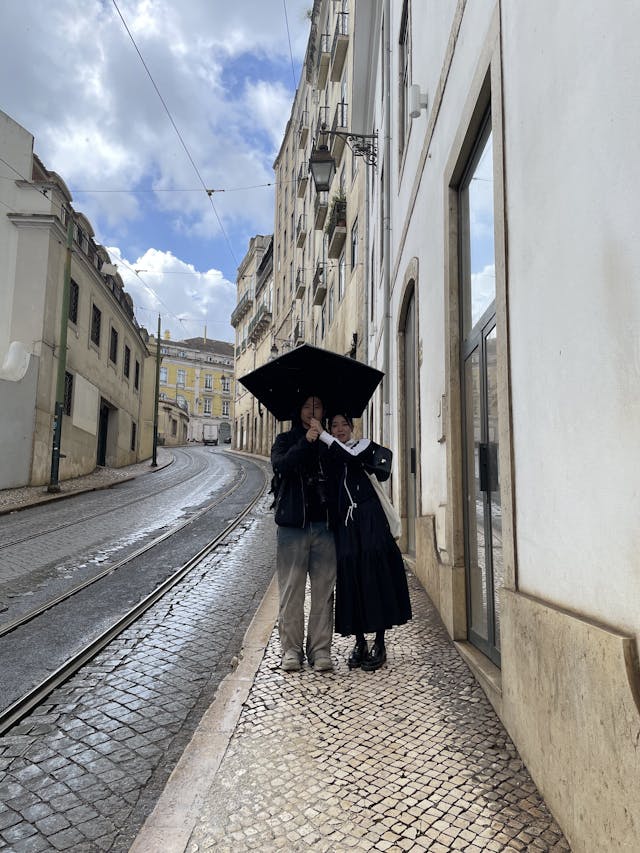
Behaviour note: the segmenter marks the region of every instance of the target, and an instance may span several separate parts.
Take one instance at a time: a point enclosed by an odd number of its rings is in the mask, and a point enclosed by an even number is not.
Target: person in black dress
[[[337,573],[335,615],[335,630],[344,636],[355,635],[356,643],[348,659],[348,667],[372,671],[379,669],[386,662],[385,631],[395,625],[405,624],[412,616],[404,563],[401,553],[391,534],[386,516],[369,478],[368,471],[382,481],[390,477],[392,452],[368,439],[352,440],[352,420],[338,413],[330,418],[330,435],[317,423],[321,441],[329,447],[326,457],[331,469],[335,492],[335,517],[333,525],[336,545]],[[375,633],[375,639],[369,651],[365,633]]]

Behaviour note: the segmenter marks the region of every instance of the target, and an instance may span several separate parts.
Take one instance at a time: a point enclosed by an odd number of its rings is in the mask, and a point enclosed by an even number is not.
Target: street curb
[[[125,477],[111,482],[79,489],[65,493],[51,494],[50,496],[17,506],[0,508],[0,516],[23,511],[38,506],[46,505],[56,501],[64,500],[81,494],[108,489],[149,474],[156,473],[172,464],[176,460],[173,458],[164,465],[159,465],[154,469]]]
[[[233,735],[244,704],[249,695],[276,622],[278,609],[277,579],[275,574],[244,636],[237,668],[225,677],[219,686],[214,700],[203,716],[191,740],[171,774],[164,789],[154,808],[129,849],[129,853],[184,853],[208,793]]]

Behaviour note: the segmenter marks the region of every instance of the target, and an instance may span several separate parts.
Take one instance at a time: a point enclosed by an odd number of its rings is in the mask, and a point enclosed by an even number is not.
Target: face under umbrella
[[[315,395],[323,401],[326,413],[340,413],[355,417],[360,417],[384,375],[381,371],[353,359],[307,344],[303,344],[238,379],[278,420],[288,420],[297,413],[306,397]]]

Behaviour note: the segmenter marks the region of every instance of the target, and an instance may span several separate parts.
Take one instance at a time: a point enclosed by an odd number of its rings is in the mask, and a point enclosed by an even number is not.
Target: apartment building
[[[577,20],[570,4],[501,2],[356,0],[353,57],[356,122],[380,135],[379,155],[367,207],[370,307],[368,359],[388,375],[372,413],[373,430],[395,453],[393,493],[405,521],[404,549],[458,647],[489,696],[575,851],[634,850],[640,838],[640,766],[637,745],[640,728],[640,576],[637,570],[637,487],[640,471],[637,343],[640,313],[634,282],[640,271],[635,208],[639,166],[627,140],[637,137],[639,113],[631,108],[626,81],[639,78],[640,60],[630,35],[640,26],[640,8],[633,4],[586,4]]]
[[[172,401],[186,413],[188,424],[185,435],[181,427],[177,435],[181,437],[180,444],[187,441],[202,442],[206,424],[217,424],[222,444],[230,439],[233,418],[234,382],[234,345],[224,341],[210,340],[205,336],[174,341],[166,331],[160,343],[160,354],[159,399],[160,403]],[[152,335],[149,340],[149,348],[155,355],[158,340]]]
[[[72,198],[61,176],[48,170],[33,152],[33,136],[4,113],[0,113],[0,199],[3,208],[0,217],[0,296],[3,307],[0,318],[0,391],[3,403],[0,413],[0,439],[3,463],[0,469],[0,487],[48,484],[51,475],[53,426],[59,374],[63,380],[62,421],[59,476],[63,480],[91,472],[97,464],[119,467],[151,456],[153,403],[144,392],[147,333],[135,321],[132,301],[105,248],[95,243],[91,223],[71,206]]]
[[[303,340],[352,354],[386,373],[360,425],[363,433],[393,448],[392,496],[404,519],[403,552],[438,609],[455,644],[487,693],[575,851],[633,850],[640,839],[640,769],[637,746],[640,729],[640,585],[637,556],[640,409],[638,404],[640,304],[634,294],[640,267],[635,211],[639,166],[629,142],[637,137],[638,119],[628,81],[640,79],[640,58],[631,36],[640,25],[638,4],[586,5],[577,20],[571,4],[398,0],[315,0],[305,67],[275,168],[273,341],[278,352]],[[335,160],[335,174],[326,195],[316,191],[305,164],[324,142]],[[376,140],[372,166],[358,143]]]

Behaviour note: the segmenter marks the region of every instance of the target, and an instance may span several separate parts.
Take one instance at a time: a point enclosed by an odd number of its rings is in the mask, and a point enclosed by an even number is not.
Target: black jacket
[[[308,522],[309,496],[309,480],[313,477],[317,478],[318,472],[323,477],[326,448],[320,441],[310,442],[306,440],[306,430],[301,426],[294,426],[290,431],[277,435],[271,451],[271,461],[274,473],[275,507],[275,522],[280,526],[304,528]],[[327,507],[326,518],[329,525],[329,515]]]

